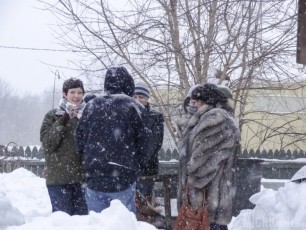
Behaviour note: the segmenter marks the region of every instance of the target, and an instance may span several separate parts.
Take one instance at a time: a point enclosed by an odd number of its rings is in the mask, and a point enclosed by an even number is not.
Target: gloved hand
[[[66,112],[63,114],[64,115],[60,117],[59,122],[61,125],[66,126],[66,125],[68,122],[70,118],[69,114]]]
[[[78,106],[77,106],[74,104],[67,102],[65,110],[66,110],[66,113],[68,113],[71,119],[72,118],[73,118],[77,116],[78,112]]]

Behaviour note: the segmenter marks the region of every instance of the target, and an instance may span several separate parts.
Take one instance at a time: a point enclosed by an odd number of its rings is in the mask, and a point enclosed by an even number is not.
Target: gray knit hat
[[[149,88],[148,88],[147,84],[142,81],[137,81],[135,84],[134,96],[135,95],[141,95],[146,97],[149,98],[150,96]]]

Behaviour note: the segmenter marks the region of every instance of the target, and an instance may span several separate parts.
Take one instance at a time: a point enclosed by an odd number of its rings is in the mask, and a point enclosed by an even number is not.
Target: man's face
[[[146,105],[148,104],[148,99],[150,99],[142,95],[134,95],[133,98],[135,99],[140,103],[145,106]]]
[[[196,106],[196,100],[195,99],[191,99],[190,97],[189,106],[194,107]]]

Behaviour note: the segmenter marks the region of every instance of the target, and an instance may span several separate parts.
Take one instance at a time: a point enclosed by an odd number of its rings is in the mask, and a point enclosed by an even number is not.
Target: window
[[[279,113],[305,113],[306,111],[306,99],[302,97],[285,96],[275,95],[270,95],[266,96],[262,95],[259,95],[254,97],[254,111],[262,112]]]

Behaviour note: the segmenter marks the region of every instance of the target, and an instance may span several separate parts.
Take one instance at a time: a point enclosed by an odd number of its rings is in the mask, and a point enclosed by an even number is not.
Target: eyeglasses
[[[146,97],[142,95],[135,95],[132,97],[136,99],[137,98],[141,99],[145,99]]]

